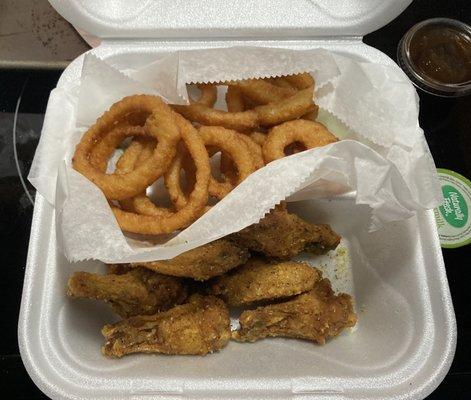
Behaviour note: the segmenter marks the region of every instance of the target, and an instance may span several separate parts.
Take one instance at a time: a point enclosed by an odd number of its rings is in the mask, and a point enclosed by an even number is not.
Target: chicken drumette
[[[173,277],[165,276],[143,268],[134,268],[124,273],[103,275],[85,272],[75,272],[68,281],[68,296],[76,298],[86,298],[103,300],[111,304],[115,312],[124,318],[141,314],[153,314],[159,311],[163,311],[183,302],[187,296],[187,289],[180,279]]]

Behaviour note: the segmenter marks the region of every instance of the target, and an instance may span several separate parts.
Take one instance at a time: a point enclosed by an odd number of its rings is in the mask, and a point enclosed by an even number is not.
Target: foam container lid
[[[66,19],[78,28],[102,38],[207,38],[224,37],[259,38],[330,36],[362,36],[383,26],[396,17],[410,4],[412,0],[345,0],[341,1],[323,0],[271,0],[267,1],[251,0],[228,1],[222,0],[101,0],[97,1],[83,0],[49,0],[53,7]]]
[[[26,369],[38,387],[53,399],[169,399],[192,398],[257,399],[280,398],[313,399],[418,399],[426,397],[443,379],[451,364],[456,344],[456,324],[433,211],[420,212],[410,219],[389,224],[382,230],[372,233],[360,228],[362,221],[368,220],[368,207],[355,204],[349,196],[292,203],[291,208],[301,216],[314,222],[329,223],[343,238],[337,253],[313,261],[330,270],[348,274],[348,289],[355,297],[359,323],[355,329],[340,336],[325,346],[289,339],[264,340],[253,344],[230,343],[222,352],[204,357],[136,355],[117,360],[108,360],[100,354],[102,324],[115,320],[108,307],[90,301],[76,302],[67,298],[65,288],[69,274],[77,270],[103,271],[103,264],[96,262],[70,264],[61,252],[56,236],[54,208],[38,193],[35,204],[18,330],[20,350]],[[194,2],[181,0],[131,1],[119,0],[85,1],[50,0],[51,4],[74,25],[106,40],[91,52],[117,67],[143,65],[162,52],[206,47],[263,46],[305,49],[321,47],[347,55],[362,61],[395,65],[386,55],[361,43],[361,36],[389,22],[409,4],[411,0],[349,0],[342,2],[299,0],[289,2],[244,0],[237,2],[210,0]],[[69,65],[58,82],[59,87],[78,81],[83,60],[81,55]],[[334,285],[341,285],[330,275]]]

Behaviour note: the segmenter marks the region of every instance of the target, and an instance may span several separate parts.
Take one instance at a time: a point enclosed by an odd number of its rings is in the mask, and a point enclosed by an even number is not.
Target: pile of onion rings
[[[191,224],[210,208],[209,203],[222,199],[252,173],[270,162],[296,152],[332,143],[339,140],[316,120],[318,108],[313,101],[314,80],[309,73],[274,78],[254,79],[195,85],[201,92],[199,99],[190,99],[189,105],[168,105],[158,96],[142,95],[128,96],[111,106],[86,132],[77,146],[72,161],[73,167],[100,188],[107,199],[121,229],[127,232],[152,235],[169,234],[182,229]],[[172,206],[158,205],[147,196],[147,189],[160,178],[163,182]],[[227,86],[226,99],[227,111],[215,109],[218,86]],[[117,148],[127,144],[112,173],[107,173],[109,161]],[[216,154],[220,154],[218,177],[213,175],[210,160]]]

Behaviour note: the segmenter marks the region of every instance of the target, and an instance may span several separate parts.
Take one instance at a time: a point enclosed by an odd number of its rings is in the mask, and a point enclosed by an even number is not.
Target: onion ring
[[[251,135],[249,135],[252,140],[260,146],[262,147],[267,138],[267,134],[262,132],[256,131],[253,132],[249,134]]]
[[[196,85],[201,92],[200,98],[196,101],[190,98],[190,100],[189,98],[190,104],[195,104],[195,103],[210,107],[213,107],[217,100],[217,88],[215,85],[211,84],[198,84]]]
[[[311,74],[307,73],[302,73],[298,74],[285,76],[284,78],[287,82],[291,84],[296,88],[300,90],[309,88],[314,87],[315,83],[314,79]],[[317,117],[318,113],[318,106],[313,103],[311,109],[306,114],[301,117],[303,119],[310,120],[314,121]]]
[[[301,74],[290,75],[277,78],[273,78],[273,83],[280,86],[284,87],[288,85],[295,88],[300,90],[310,88],[308,87],[314,86],[315,82],[312,76],[308,73],[299,73]],[[314,121],[317,117],[318,113],[318,106],[313,103],[310,111],[309,111],[304,115],[300,118]]]
[[[203,125],[210,126],[220,126],[229,129],[240,131],[245,131],[255,129],[259,124],[270,126],[290,120],[302,117],[304,115],[317,109],[313,102],[313,86],[306,89],[299,90],[289,97],[282,97],[278,96],[264,97],[260,96],[258,100],[264,100],[265,103],[269,98],[272,102],[267,104],[257,106],[253,109],[242,111],[228,112],[214,109],[201,104],[181,105],[173,105],[174,109],[190,121],[197,122]],[[247,105],[247,101],[240,98],[240,94],[231,89],[226,96],[226,101],[229,101],[228,108],[237,110],[242,108],[242,100],[244,100],[244,109]],[[234,83],[229,82],[229,88],[233,85],[243,93],[244,88],[253,88],[254,82],[255,81],[258,89],[265,84],[278,89],[284,89],[268,83],[262,80],[250,80],[251,83],[246,86],[240,86],[241,82]],[[254,99],[248,98],[252,103]],[[259,82],[264,82],[261,86]]]
[[[164,176],[164,181],[169,193],[170,199],[177,211],[182,209],[187,205],[188,199],[188,195],[181,190],[181,192],[174,192],[175,185],[168,185],[166,180],[174,178],[173,174],[178,170],[178,179],[180,171],[179,165],[181,165],[182,160],[186,160],[185,167],[185,173],[186,171],[190,182],[189,187],[193,190],[196,183],[196,170],[195,163],[191,161],[191,156],[186,147],[182,147],[182,151],[178,152],[169,167]],[[125,208],[140,214],[152,216],[170,215],[173,213],[167,209],[156,206],[153,201],[149,199],[145,192],[139,195],[124,201]],[[196,132],[194,127],[180,115],[176,114],[176,121],[179,128],[183,135],[191,134]],[[140,155],[146,157],[145,152],[145,147]]]
[[[275,85],[280,87],[289,88],[295,88],[291,83],[284,79],[284,77],[275,77],[270,79],[270,82]]]
[[[303,151],[307,150],[305,146],[301,143],[296,141],[297,142],[294,142],[285,147],[284,152],[286,156],[293,155],[291,154],[296,154]]]
[[[189,191],[191,191],[195,183],[195,166],[185,148],[182,151],[178,153],[165,175],[165,185],[168,191],[174,207],[178,210],[182,208],[186,205]],[[207,150],[210,157],[219,151],[213,146],[208,146]],[[186,190],[183,189],[181,182],[181,170],[183,170],[185,174],[186,186]],[[204,212],[208,211],[212,206],[206,206]]]
[[[248,149],[252,157],[254,165],[254,169],[257,170],[261,168],[265,165],[263,157],[262,150],[261,146],[257,144],[254,140],[252,140],[250,136],[240,133],[239,134],[240,139],[244,142]]]
[[[121,131],[127,129],[134,130],[133,135],[136,136],[146,136],[145,128],[140,126],[134,126],[124,123],[120,123],[109,132],[91,149],[89,157],[90,164],[101,172],[106,172],[109,159],[110,159],[116,149],[127,135],[123,134]],[[141,131],[137,133],[134,131]]]
[[[288,86],[293,87],[300,90],[308,88],[315,85],[313,77],[308,73],[300,73],[302,74],[291,75],[278,78],[274,78],[273,83],[276,85],[284,87]],[[318,113],[318,106],[313,103],[311,111],[309,111],[304,115],[300,118],[314,121],[317,117]]]
[[[298,118],[310,111],[312,111],[313,99],[313,87],[309,87],[309,88],[301,90],[292,96],[279,102],[258,106],[254,110],[258,116],[258,120],[261,125],[275,125],[280,123]]]
[[[215,178],[211,176],[209,186],[209,194],[214,197],[221,199],[227,195],[231,190],[253,172],[255,168],[252,157],[249,153],[243,140],[239,137],[240,133],[235,131],[215,126],[203,126],[199,128],[199,132],[206,146],[214,146],[231,157],[237,169],[237,181],[233,184],[227,180],[223,182],[218,182]]]
[[[245,110],[245,108],[244,99],[241,90],[235,86],[228,86],[228,87],[225,98],[227,106],[228,111],[231,112],[241,112]]]
[[[176,144],[181,138],[171,110],[159,97],[143,95],[128,96],[116,103],[96,121],[83,136],[76,148],[72,161],[73,167],[100,188],[106,197],[110,200],[120,200],[137,195],[164,173],[176,153]],[[130,173],[124,174],[107,174],[94,167],[89,160],[91,150],[95,144],[109,133],[116,124],[116,120],[126,120],[127,115],[144,112],[150,115],[145,122],[146,130],[145,134],[157,139],[157,144],[151,158]],[[123,137],[142,133],[129,131],[129,129],[122,129]]]
[[[245,80],[228,82],[228,86],[236,86],[242,93],[242,94],[255,102],[259,104],[267,104],[276,101],[280,101],[293,95],[296,93],[296,89],[292,88],[276,86],[267,80],[259,79],[247,79]]]
[[[314,121],[317,119],[319,107],[315,104],[313,104],[310,111],[309,111],[301,117],[302,119]]]
[[[299,90],[306,89],[312,86],[314,86],[315,82],[311,74],[310,74],[306,72],[305,73],[301,73],[292,75],[287,75],[282,77],[282,79],[286,81],[294,87]]]
[[[123,174],[128,173],[135,169],[138,165],[148,159],[152,154],[155,144],[149,141],[145,141],[145,137],[140,138],[135,138],[124,151],[120,158],[118,160],[116,164],[115,173],[119,174]]]
[[[326,145],[339,140],[323,125],[317,122],[302,120],[294,120],[282,124],[272,128],[269,133],[267,139],[262,148],[264,158],[266,163],[268,163],[274,160],[285,157],[284,151],[287,146],[296,142],[302,143],[306,149],[309,149]]]
[[[175,119],[179,127],[182,139],[187,149],[195,164],[195,185],[184,207],[168,216],[163,216],[143,215],[114,208],[113,211],[120,226],[124,231],[145,234],[158,234],[169,233],[187,226],[200,216],[204,212],[208,197],[208,186],[211,173],[209,162],[209,157],[202,139],[194,127],[187,121],[177,116]],[[146,196],[142,196],[149,201],[151,201]],[[136,204],[134,206],[138,212]]]
[[[239,138],[242,140],[252,158],[253,165],[254,171],[260,169],[265,165],[263,157],[262,150],[261,146],[259,145],[248,136],[242,133],[238,133]],[[237,169],[232,160],[224,151],[221,155],[220,165],[220,169],[226,178],[230,180],[233,185],[237,185]]]
[[[175,111],[176,111],[189,120],[193,122],[197,122],[203,125],[218,126],[241,131],[253,129],[258,125],[257,118],[257,114],[254,110],[249,110],[241,112],[228,112],[214,109],[210,107],[200,104],[192,104],[190,105],[172,105]]]
[[[170,199],[172,203],[177,210],[181,209],[188,203],[188,195],[183,189],[180,182],[181,178],[180,174],[182,169],[185,171],[185,177],[187,180],[188,187],[192,187],[194,179],[195,169],[193,163],[189,162],[187,152],[186,150],[177,153],[177,154],[169,168],[165,174],[164,179],[165,185],[169,193]]]
[[[127,173],[131,171],[135,168],[136,163],[142,162],[152,156],[152,154],[155,144],[153,143],[144,136],[136,136],[116,163],[116,168],[114,173],[119,174]],[[125,127],[115,128],[94,147],[90,155],[90,160],[91,164],[96,166],[100,171],[105,172],[107,167],[107,162],[123,138],[121,130],[126,129],[131,130],[135,133],[140,130],[144,132],[145,128],[140,126],[134,127],[129,126]],[[132,199],[122,199],[119,203],[122,208],[127,211],[134,211],[133,203]],[[159,208],[160,215],[169,215],[172,213],[165,208]],[[112,209],[117,208],[111,203],[109,204]]]
[[[165,185],[169,193],[171,201],[176,210],[182,209],[188,203],[188,196],[187,192],[191,191],[195,184],[195,167],[186,150],[177,155],[172,164],[165,175]],[[180,171],[184,169],[187,187],[186,191],[182,189],[180,178]],[[203,213],[207,212],[212,207],[207,205],[205,208]]]
[[[118,161],[116,165],[115,173],[128,173],[147,160],[152,154],[155,144],[150,141],[145,141],[144,138],[138,138],[133,140]],[[121,200],[119,203],[122,209],[126,211],[135,212],[146,215],[161,216],[172,216],[172,211],[164,207],[157,207],[147,196],[145,191],[140,194],[132,198]]]
[[[119,174],[128,173],[134,169],[136,165],[151,157],[155,144],[148,140],[145,136],[141,137],[138,136],[131,142],[117,162],[114,173]],[[109,134],[99,142],[93,149],[90,156],[90,162],[103,172],[106,170],[107,162],[121,141],[120,129],[146,129],[143,127],[130,127],[126,128],[116,129]],[[130,199],[124,199],[119,201],[120,207],[127,211],[134,211],[133,197]],[[172,212],[165,208],[158,208],[160,215],[170,215]],[[109,204],[112,209],[117,208],[111,203]],[[156,214],[155,209],[153,214]]]

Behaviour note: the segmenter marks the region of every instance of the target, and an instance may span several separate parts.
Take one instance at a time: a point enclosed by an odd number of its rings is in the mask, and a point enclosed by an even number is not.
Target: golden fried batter
[[[165,276],[143,268],[137,268],[122,274],[112,274],[102,275],[85,272],[77,272],[68,280],[68,293],[69,297],[99,299],[110,303],[117,314],[125,318],[141,314],[153,314],[159,311],[167,310],[177,304],[181,304],[187,297],[187,289],[178,278]]]
[[[212,296],[193,295],[187,304],[177,306],[165,312],[149,316],[135,316],[112,325],[106,325],[101,331],[107,341],[101,350],[105,356],[118,357],[132,353],[154,353],[192,355],[202,355],[219,350],[227,344],[231,335],[229,313],[227,308],[222,300]]]
[[[237,306],[254,302],[293,296],[311,290],[317,281],[321,279],[321,272],[315,268],[311,267],[307,263],[293,262],[271,263],[262,259],[252,259],[229,275],[225,275],[218,277],[216,281],[212,286],[211,290],[213,294],[221,296],[229,305]]]
[[[247,249],[232,242],[227,240],[221,239],[188,251],[170,260],[138,263],[130,264],[134,266],[144,267],[163,274],[182,277],[188,277],[197,280],[206,280],[215,276],[221,275],[233,268],[245,263],[249,257],[249,253]]]
[[[315,285],[314,289],[306,293],[297,296],[293,299],[282,303],[274,304],[243,312],[239,318],[241,329],[233,332],[232,336],[234,340],[251,342],[268,337],[288,337],[305,339],[324,344],[326,339],[338,335],[344,328],[354,326],[356,322],[356,316],[353,309],[351,296],[344,294],[335,295],[328,279],[323,279]]]
[[[284,208],[275,208],[258,223],[250,226],[237,233],[232,234],[231,237],[236,243],[247,247],[251,250],[262,253],[269,257],[274,257],[282,259],[287,259],[294,256],[303,251],[307,251],[316,254],[323,254],[330,250],[335,249],[340,241],[340,236],[333,231],[329,225],[321,224],[318,225],[307,222],[296,215],[288,213]]]

